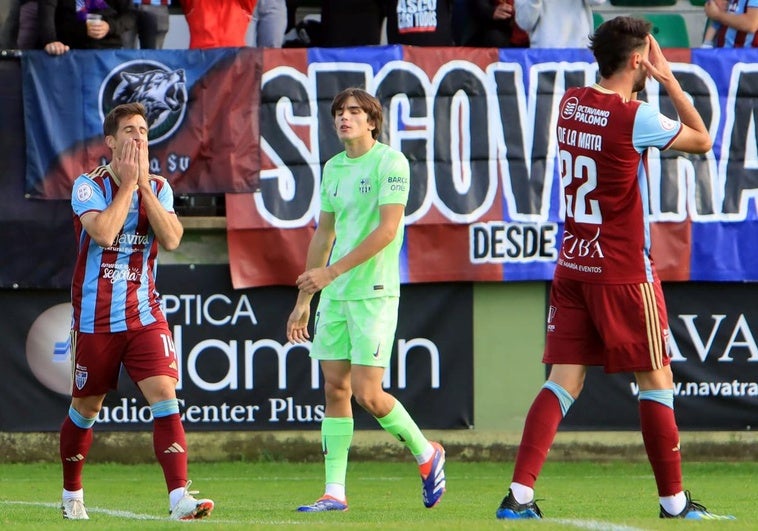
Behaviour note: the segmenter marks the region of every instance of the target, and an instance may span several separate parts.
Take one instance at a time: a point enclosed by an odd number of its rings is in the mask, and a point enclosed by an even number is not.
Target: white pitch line
[[[590,520],[545,518],[546,521],[593,531],[644,531],[643,529],[630,526],[615,524],[608,522]],[[168,520],[168,517],[160,517],[153,515],[141,514],[128,511],[119,511],[87,506],[88,513],[103,514],[109,516],[127,519],[144,520]],[[3,500],[3,503],[18,505],[24,505],[59,509],[60,505],[58,503]],[[253,522],[236,520],[216,519],[202,520],[210,523],[225,524],[248,524]],[[255,524],[277,524],[281,525],[285,524],[290,525],[306,524],[309,522],[297,521],[256,521]]]
[[[116,517],[141,520],[162,520],[166,519],[154,515],[150,515],[135,513],[128,511],[117,511],[94,507],[86,506],[87,513],[98,513]],[[9,501],[7,500],[2,503],[43,507],[56,509],[60,509],[60,503],[38,502],[16,501]]]
[[[629,526],[600,521],[576,519],[564,519],[546,518],[545,521],[559,523],[563,525],[567,525],[577,527],[583,529],[603,531],[644,531],[643,529]]]
[[[88,513],[99,514],[120,518],[140,520],[169,521],[169,517],[160,517],[153,515],[135,513],[128,511],[119,511],[87,506]],[[311,522],[303,521],[282,521],[278,520],[262,521],[253,521],[226,519],[208,518],[210,519],[192,520],[198,524],[207,522],[211,524],[229,524],[242,525],[246,524],[267,525],[309,525]],[[8,504],[33,506],[42,507],[59,510],[61,504],[57,503],[4,500],[2,502]]]

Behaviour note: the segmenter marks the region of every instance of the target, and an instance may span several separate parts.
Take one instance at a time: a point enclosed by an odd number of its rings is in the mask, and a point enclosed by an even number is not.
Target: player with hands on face
[[[71,346],[73,382],[71,404],[61,427],[59,451],[63,470],[62,514],[65,519],[89,519],[84,503],[83,468],[94,437],[93,428],[108,392],[117,388],[121,366],[135,383],[149,405],[152,418],[154,452],[162,469],[168,493],[168,507],[172,519],[189,520],[208,516],[215,506],[212,500],[195,498],[189,489],[187,447],[176,391],[179,374],[177,355],[155,283],[156,258],[159,244],[166,250],[175,250],[181,242],[183,228],[173,209],[173,193],[167,179],[149,173],[148,130],[145,107],[137,102],[117,106],[108,113],[103,124],[106,144],[112,153],[111,162],[79,176],[74,183],[71,200],[78,249],[71,289],[72,315]]]

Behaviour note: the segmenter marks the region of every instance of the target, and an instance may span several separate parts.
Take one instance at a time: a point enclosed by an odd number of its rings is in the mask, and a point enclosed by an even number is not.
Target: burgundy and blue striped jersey
[[[86,174],[80,175],[74,183],[71,202],[74,214],[74,224],[78,250],[74,271],[71,291],[73,310],[72,329],[86,333],[108,333],[139,329],[145,326],[165,319],[155,284],[156,260],[158,245],[144,208],[141,203],[141,192],[135,190],[124,225],[113,243],[105,249],[97,244],[84,229],[79,217],[88,212],[102,212],[110,205],[119,187],[108,164]],[[173,212],[173,193],[169,184],[163,177],[150,175],[151,185],[162,206],[169,212]]]

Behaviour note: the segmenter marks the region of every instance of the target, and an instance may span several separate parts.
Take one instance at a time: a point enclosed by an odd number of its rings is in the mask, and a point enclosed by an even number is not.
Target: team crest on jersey
[[[360,181],[359,187],[359,191],[363,194],[368,194],[371,190],[371,186],[368,180],[369,179],[362,178]]]
[[[100,89],[100,106],[103,118],[111,109],[120,104],[137,102],[143,104],[146,108],[149,127],[149,144],[157,143],[171,136],[180,126],[184,117],[187,104],[186,77],[184,69],[172,70],[159,62],[140,59],[120,64],[105,77]]]
[[[659,114],[659,121],[662,128],[667,131],[674,130],[677,126],[677,122],[663,115]]]
[[[579,102],[578,98],[574,97],[570,97],[565,101],[561,110],[561,116],[565,119],[570,119],[576,112]]]
[[[93,194],[93,190],[91,186],[87,183],[83,183],[78,186],[76,193],[76,197],[78,201],[85,202],[91,198]]]
[[[76,363],[74,374],[74,381],[77,389],[82,390],[86,383],[88,378],[88,371],[87,367],[82,366]]]

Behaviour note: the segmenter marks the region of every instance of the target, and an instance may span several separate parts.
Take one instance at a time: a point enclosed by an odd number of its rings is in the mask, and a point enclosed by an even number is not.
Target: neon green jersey
[[[336,239],[329,263],[334,263],[355,248],[380,224],[380,206],[387,204],[407,204],[410,181],[409,163],[402,153],[377,141],[368,152],[358,158],[348,158],[344,151],[329,160],[324,167],[320,191],[321,209],[334,214]],[[404,233],[404,218],[402,218],[394,239],[383,249],[373,257],[341,275],[323,290],[322,296],[337,300],[351,300],[387,296],[399,296],[399,255]]]

